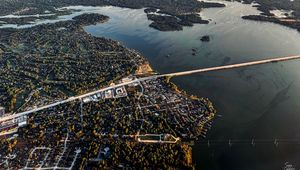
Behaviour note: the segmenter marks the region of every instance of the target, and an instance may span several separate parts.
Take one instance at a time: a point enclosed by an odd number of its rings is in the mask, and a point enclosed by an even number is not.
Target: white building
[[[108,99],[113,98],[113,94],[112,90],[108,90],[104,92],[105,94],[105,98]]]

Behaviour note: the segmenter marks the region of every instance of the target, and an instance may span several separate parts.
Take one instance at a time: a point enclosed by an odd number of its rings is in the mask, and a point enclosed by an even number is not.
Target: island
[[[92,6],[109,6],[107,5],[137,9],[144,8],[145,14],[157,15],[157,17],[150,16],[149,19],[153,21],[149,26],[162,31],[175,31],[182,30],[184,26],[193,26],[194,23],[207,24],[208,20],[202,20],[199,14],[203,8],[213,8],[226,7],[223,3],[201,1],[195,0],[138,0],[125,0],[127,1],[119,0],[101,0],[97,1],[91,0],[82,1],[76,0],[72,1],[66,0],[54,0],[56,1],[48,0],[16,0],[12,4],[10,0],[3,0],[0,5],[0,16],[11,15],[21,16],[32,15],[29,17],[23,17],[19,18],[11,17],[0,18],[0,26],[4,24],[15,24],[20,25],[29,24],[38,19],[54,19],[62,15],[72,12],[71,10],[64,11],[59,8],[75,5]],[[256,3],[255,7],[262,12],[260,15],[252,16],[243,16],[244,19],[259,21],[264,21],[271,22],[287,26],[291,28],[299,30],[300,28],[300,2],[298,1],[260,0],[234,0],[246,4]],[[284,17],[275,16],[272,12],[272,10],[280,10],[291,11],[291,14],[288,14]],[[171,21],[167,23],[167,19],[171,19]],[[168,18],[163,17],[168,15]]]
[[[203,42],[209,42],[210,40],[210,36],[206,35],[204,36],[203,36],[199,39]]]
[[[246,0],[242,2],[245,3],[250,4],[255,2],[257,3],[255,6],[258,10],[262,12],[260,15],[255,15],[243,16],[242,18],[244,19],[258,21],[266,22],[270,22],[286,26],[297,30],[300,31],[300,2],[291,0],[292,1],[288,1],[268,0]],[[276,11],[284,11],[284,15],[282,16],[277,16],[273,13],[271,13],[275,10]],[[240,2],[242,1],[237,0]]]
[[[202,20],[198,13],[202,10],[200,9],[206,8],[225,7],[225,5],[221,3],[206,2],[195,0],[183,0],[179,1],[175,0],[138,0],[140,1],[132,0],[123,1],[121,0],[112,0],[108,1],[104,0],[95,1],[91,0],[82,1],[76,0],[72,1],[66,0],[58,0],[54,1],[48,0],[45,2],[41,0],[36,1],[34,0],[18,0],[14,3],[10,3],[10,0],[2,0],[5,1],[0,4],[0,16],[9,15],[14,14],[12,15],[21,16],[32,15],[29,17],[25,17],[17,18],[9,16],[4,18],[0,18],[0,25],[2,21],[7,24],[15,24],[20,25],[29,24],[34,21],[38,19],[54,19],[64,14],[65,13],[72,12],[72,10],[65,10],[59,9],[66,6],[82,5],[87,6],[105,6],[109,5],[122,7],[138,9],[143,8],[147,8],[143,11],[148,14],[148,19],[154,21],[149,26],[155,29],[162,31],[175,31],[182,30],[184,26],[192,26],[197,23],[200,24],[206,24],[210,23],[206,20]]]
[[[175,16],[156,14],[147,14],[148,19],[153,21],[149,26],[161,31],[178,31],[183,30],[183,26],[192,26],[196,23],[201,24],[207,24],[210,22],[207,20],[202,20],[202,18],[198,15],[200,14],[188,14]]]

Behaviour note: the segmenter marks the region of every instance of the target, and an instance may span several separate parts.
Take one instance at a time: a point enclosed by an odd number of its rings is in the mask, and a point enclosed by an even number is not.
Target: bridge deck
[[[86,97],[91,96],[104,91],[119,87],[138,82],[148,80],[164,77],[182,76],[191,74],[208,72],[213,71],[225,70],[230,69],[245,67],[249,66],[258,65],[277,62],[281,62],[291,60],[300,59],[300,55],[296,55],[294,56],[282,57],[278,58],[268,59],[255,61],[236,64],[227,65],[208,68],[199,69],[188,71],[179,72],[152,76],[146,77],[141,78],[126,82],[115,85],[108,87],[95,91],[81,95],[73,97],[67,98],[69,99],[64,100],[44,106],[30,110],[24,112],[18,113],[0,118],[0,122],[3,122],[8,120],[13,119],[27,115],[31,113],[36,112],[43,110],[63,104],[67,103],[72,101],[79,100]]]

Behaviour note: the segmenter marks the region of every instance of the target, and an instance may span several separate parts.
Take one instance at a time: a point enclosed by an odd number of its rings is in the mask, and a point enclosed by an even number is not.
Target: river
[[[189,93],[208,98],[212,101],[220,116],[217,116],[205,140],[219,140],[225,142],[216,144],[211,143],[209,148],[207,144],[196,143],[193,148],[193,159],[198,169],[211,170],[228,169],[233,170],[250,169],[269,170],[283,169],[285,165],[289,165],[300,168],[300,144],[284,144],[279,142],[277,146],[271,142],[267,143],[257,143],[253,147],[250,141],[284,139],[291,140],[300,139],[300,75],[299,71],[300,61],[291,61],[287,62],[224,71],[192,75],[173,79],[176,84]],[[217,8],[205,9],[200,13],[203,18],[213,20],[207,25],[196,25],[192,27],[185,27],[183,31],[175,32],[161,32],[148,27],[150,23],[142,9],[131,9],[115,7],[85,7],[79,6],[67,8],[84,10],[75,13],[70,16],[61,16],[59,20],[65,20],[85,12],[95,12],[107,15],[111,18],[107,23],[84,27],[86,31],[94,36],[105,37],[120,41],[126,46],[137,50],[143,54],[150,62],[153,68],[160,73],[166,73],[243,62],[260,59],[300,54],[300,33],[295,30],[275,24],[243,20],[240,16],[260,13],[254,7],[236,2],[225,2],[226,8]],[[231,147],[227,144],[227,140],[246,140],[250,142],[242,144],[232,143]],[[201,42],[200,38],[205,35],[211,36],[211,42]]]

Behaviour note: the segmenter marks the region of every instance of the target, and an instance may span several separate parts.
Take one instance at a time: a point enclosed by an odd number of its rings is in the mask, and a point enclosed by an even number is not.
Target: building
[[[125,78],[123,78],[122,81],[123,83],[127,83],[132,81],[133,79],[134,78],[127,77]]]
[[[5,108],[0,106],[0,117],[4,115],[5,113]]]
[[[107,99],[113,98],[113,91],[112,90],[108,90],[104,92],[106,100]]]
[[[120,87],[117,88],[113,90],[115,90],[114,94],[114,98],[126,97],[127,96],[127,92],[124,86]]]

